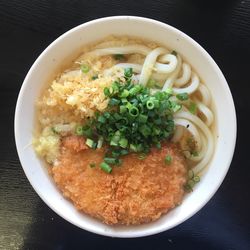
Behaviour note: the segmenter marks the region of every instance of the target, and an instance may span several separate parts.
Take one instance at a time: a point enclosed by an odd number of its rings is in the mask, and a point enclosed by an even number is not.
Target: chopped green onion
[[[120,157],[126,155],[130,152],[143,153],[148,153],[151,147],[156,147],[161,148],[162,141],[169,138],[173,133],[175,127],[173,119],[173,115],[183,106],[177,101],[170,100],[170,97],[173,93],[172,88],[162,92],[151,93],[149,88],[141,85],[132,83],[131,78],[134,71],[130,68],[124,70],[125,81],[119,79],[113,82],[110,87],[103,88],[105,96],[109,98],[109,105],[104,113],[96,112],[94,118],[87,119],[86,124],[80,127],[78,133],[85,136],[87,145],[92,148],[101,148],[105,142],[107,149],[105,157],[113,159],[103,163],[116,165],[121,163]],[[181,99],[186,98],[182,96]]]
[[[141,87],[138,83],[137,85],[136,85],[132,88],[129,90],[129,93],[132,97],[132,95],[136,95],[139,91],[140,93]]]
[[[97,143],[97,148],[100,149],[102,147],[104,139],[102,138],[104,137],[100,137]]]
[[[188,100],[189,96],[188,93],[180,93],[182,94],[178,94],[176,95],[177,99],[180,99],[178,100],[183,101]]]
[[[174,113],[178,111],[182,108],[182,105],[178,103],[174,102],[172,102],[172,109]]]
[[[97,121],[103,124],[106,122],[106,118],[103,116],[99,116],[97,120],[99,120]]]
[[[165,164],[170,165],[172,163],[172,159],[171,155],[167,155],[165,158]]]
[[[142,125],[139,129],[139,130],[143,135],[145,137],[149,136],[151,133],[152,132],[150,127],[147,125],[146,124]]]
[[[114,135],[111,139],[110,144],[112,146],[118,146],[118,145],[120,138],[120,134],[121,136],[120,131],[116,131]]]
[[[148,116],[141,114],[139,114],[138,119],[139,122],[142,123],[146,123],[148,118]]]
[[[194,174],[193,170],[189,170],[188,173],[188,175],[189,179],[193,179],[194,178]]]
[[[153,129],[153,134],[156,135],[160,135],[161,131],[159,128],[155,127]]]
[[[133,152],[137,152],[137,148],[136,145],[132,144],[130,144],[130,150]]]
[[[159,142],[156,143],[156,148],[159,149],[161,149],[161,143]]]
[[[159,108],[159,102],[160,104],[159,100],[154,100],[153,103],[154,101],[154,106],[155,108]]]
[[[123,138],[119,140],[119,143],[120,147],[125,148],[126,148],[128,144],[128,140],[125,138]]]
[[[150,78],[148,82],[147,83],[147,87],[151,88],[155,87],[156,83],[157,84],[155,80],[151,78],[151,80]]]
[[[112,84],[112,88],[111,86],[112,90],[112,94],[118,93],[119,91],[119,83],[116,81],[115,80]]]
[[[105,163],[110,164],[116,164],[117,163],[117,159],[115,158],[105,157],[104,160]]]
[[[200,181],[200,177],[197,175],[196,174],[193,178],[193,180],[196,184],[197,183]]]
[[[193,189],[193,188],[195,184],[195,183],[192,179],[187,181],[189,182],[187,183],[190,188]]]
[[[196,114],[197,110],[197,106],[196,103],[192,102],[191,102],[189,106],[189,110],[192,114]]]
[[[185,191],[188,192],[192,192],[193,191],[193,187],[188,184],[190,183],[186,183],[184,186]]]
[[[75,131],[76,135],[82,136],[84,133],[83,127],[81,126],[77,126]]]
[[[129,153],[129,152],[130,151],[124,149],[120,151],[120,155],[123,155],[121,156],[126,155]]]
[[[119,110],[120,108],[120,113],[125,113],[127,111],[127,107],[124,105],[120,106]]]
[[[120,102],[120,100],[113,98],[111,98],[109,102],[109,105],[114,106],[118,105]]]
[[[96,167],[96,164],[95,163],[91,163],[88,165],[92,168]]]
[[[137,109],[135,106],[132,106],[129,110],[129,114],[134,117],[137,117],[139,113],[138,107]]]
[[[81,67],[81,71],[84,73],[88,73],[90,69],[88,65],[86,64],[82,64]]]
[[[122,164],[122,160],[120,159],[116,159],[116,164],[114,165],[118,166]]]
[[[191,152],[191,155],[194,157],[196,157],[200,154],[196,151],[192,151],[194,152]]]
[[[91,79],[94,80],[98,79],[98,75],[94,75],[94,77],[93,75]]]
[[[131,68],[125,68],[124,71],[124,75],[127,79],[128,78],[132,77],[133,71],[133,69]]]
[[[111,173],[112,171],[112,169],[107,163],[103,162],[100,164],[100,167],[103,171],[107,173]]]
[[[95,144],[95,143],[92,139],[88,138],[87,137],[86,143],[85,141],[86,145],[87,145],[91,148],[93,148]]]
[[[174,50],[170,53],[172,54],[176,56],[177,56],[177,52]]]
[[[165,94],[166,93],[170,95],[174,94],[173,93],[173,89],[172,88],[168,88],[165,90]]]
[[[82,130],[83,136],[88,137],[92,137],[93,133],[92,129],[89,127],[84,128],[83,126],[83,132]]]
[[[138,158],[140,160],[144,160],[146,158],[146,154],[145,153],[141,153]]]
[[[125,98],[129,96],[130,92],[130,91],[126,89],[124,90],[123,91],[120,96],[121,98]]]
[[[116,54],[112,56],[115,58],[113,59],[118,60],[123,60],[125,58],[123,54]]]
[[[114,117],[117,122],[119,120],[122,119],[122,116],[118,113],[114,113],[113,117]]]
[[[106,119],[109,119],[111,115],[109,112],[104,112],[103,115]]]
[[[148,110],[152,110],[154,107],[154,102],[151,100],[149,100],[146,102],[146,106]]]
[[[58,129],[57,131],[56,127],[51,127],[52,132],[56,134],[58,134]]]
[[[116,151],[112,151],[111,154],[114,158],[118,158],[121,154],[120,152]]]
[[[104,95],[106,96],[110,96],[110,93],[109,88],[105,87],[104,90]]]

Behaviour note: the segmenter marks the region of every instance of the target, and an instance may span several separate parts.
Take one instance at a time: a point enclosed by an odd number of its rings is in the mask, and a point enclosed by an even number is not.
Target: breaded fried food
[[[123,162],[121,166],[113,167],[112,173],[108,174],[100,169],[99,165],[103,160],[105,149],[92,150],[86,147],[84,139],[76,136],[70,136],[63,139],[61,149],[61,154],[58,164],[52,168],[52,175],[59,188],[63,193],[65,197],[69,198],[79,210],[99,219],[107,224],[140,224],[156,220],[163,214],[168,212],[182,201],[185,192],[183,187],[187,179],[187,169],[183,158],[175,145],[171,144],[164,144],[161,149],[153,148],[149,154],[143,159],[139,159],[138,154],[130,154],[122,158]],[[171,162],[166,164],[165,159],[166,155],[171,156]]]

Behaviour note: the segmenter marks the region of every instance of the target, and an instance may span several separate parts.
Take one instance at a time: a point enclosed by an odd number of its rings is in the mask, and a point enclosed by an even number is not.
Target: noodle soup
[[[214,149],[214,141],[211,129],[214,124],[214,116],[211,107],[211,96],[209,90],[189,63],[184,60],[178,52],[155,43],[129,37],[110,37],[102,41],[86,47],[73,65],[57,76],[42,94],[37,103],[38,130],[35,135],[33,145],[37,153],[47,162],[49,171],[58,187],[65,197],[69,198],[79,210],[101,220],[107,224],[140,224],[156,220],[162,215],[181,203],[186,192],[192,191],[200,180],[203,171],[211,159]]]

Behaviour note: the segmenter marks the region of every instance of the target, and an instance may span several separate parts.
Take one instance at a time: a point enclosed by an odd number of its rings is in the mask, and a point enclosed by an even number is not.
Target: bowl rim
[[[235,106],[231,92],[226,80],[222,72],[214,60],[202,46],[189,36],[180,30],[170,25],[154,19],[138,16],[133,16],[122,15],[118,16],[109,16],[95,19],[81,24],[69,30],[61,35],[48,45],[37,58],[29,70],[23,82],[18,95],[15,111],[14,124],[15,143],[20,163],[28,180],[33,188],[46,205],[62,218],[74,225],[80,228],[93,233],[105,236],[124,238],[133,238],[154,235],[170,229],[179,225],[194,215],[203,207],[204,207],[217,191],[221,185],[229,169],[233,157],[236,144],[237,128],[237,124]],[[68,36],[75,31],[82,28],[105,21],[114,20],[124,20],[126,19],[130,19],[153,24],[162,27],[180,35],[187,41],[195,46],[199,51],[209,61],[220,80],[224,85],[224,90],[230,103],[232,118],[232,126],[233,130],[232,132],[230,154],[224,164],[226,167],[224,172],[218,180],[215,186],[203,202],[198,205],[187,215],[174,224],[168,227],[152,228],[151,230],[130,232],[115,233],[107,231],[103,231],[93,230],[81,225],[81,224],[74,221],[70,218],[64,215],[65,214],[48,201],[45,195],[43,195],[30,179],[27,173],[28,171],[22,163],[21,157],[22,153],[18,147],[18,141],[17,137],[18,129],[18,125],[21,120],[19,116],[21,108],[21,101],[23,98],[24,92],[27,87],[29,78],[32,73],[34,68],[36,68],[42,58],[46,55],[50,48],[56,45],[59,41]]]

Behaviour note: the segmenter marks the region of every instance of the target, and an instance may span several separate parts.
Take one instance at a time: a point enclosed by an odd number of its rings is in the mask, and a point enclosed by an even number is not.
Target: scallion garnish
[[[98,79],[98,75],[94,75],[94,77],[93,75],[91,79],[94,80]]]
[[[172,159],[171,155],[166,155],[165,160],[165,164],[170,165],[172,163]]]
[[[125,58],[123,54],[116,54],[112,56],[115,58],[113,59],[118,60],[123,60]]]
[[[116,158],[112,158],[106,157],[104,158],[104,162],[108,163],[106,164],[112,164],[110,165],[114,164],[113,165],[117,163],[117,159]]]
[[[140,160],[144,160],[146,158],[146,154],[145,153],[141,153],[140,155],[139,153],[138,159]]]
[[[172,54],[176,56],[177,56],[177,52],[174,50],[170,53]]]
[[[128,144],[128,140],[125,138],[121,138],[119,141],[119,146],[123,148],[126,148]]]
[[[120,100],[115,98],[111,98],[109,102],[109,105],[114,106],[118,105],[120,102]]]
[[[95,143],[92,139],[88,138],[87,137],[85,144],[86,142],[86,145],[90,147],[90,148],[94,148]]]
[[[128,78],[132,77],[133,71],[133,69],[131,68],[125,68],[124,71],[124,75],[127,79]]]
[[[189,96],[188,93],[179,93],[181,94],[177,94],[176,97],[178,99],[181,101],[183,101],[188,100]]]
[[[82,72],[84,73],[88,73],[90,69],[88,65],[86,64],[82,64],[81,67],[80,67]]]
[[[138,107],[137,109],[135,106],[132,106],[129,110],[129,114],[134,117],[137,117],[139,113]]]
[[[110,94],[109,88],[105,87],[104,90],[104,92],[105,96],[109,96]]]
[[[196,184],[197,183],[200,181],[200,177],[197,175],[196,174],[193,178],[193,180]]]
[[[146,102],[146,106],[148,110],[150,110],[154,108],[154,102],[151,100],[149,100]]]
[[[75,133],[77,133],[75,134],[80,136],[83,135],[83,127],[81,126],[77,126],[76,129]]]
[[[197,112],[197,107],[196,103],[192,102],[191,102],[189,106],[189,110],[192,114],[196,114]]]
[[[103,171],[107,173],[111,173],[112,172],[112,168],[105,162],[102,162],[100,165],[100,167]]]
[[[173,93],[173,89],[172,88],[168,88],[165,90],[165,94],[166,93],[170,95],[174,94]]]
[[[139,114],[138,119],[139,122],[142,123],[146,123],[148,119],[148,116],[147,115]]]
[[[94,117],[88,120],[84,125],[76,129],[76,134],[86,137],[86,144],[91,148],[100,148],[105,145],[106,152],[104,161],[101,168],[105,171],[110,172],[113,170],[108,164],[118,165],[122,163],[120,157],[131,152],[145,154],[149,152],[151,147],[161,148],[161,142],[166,139],[170,138],[174,131],[174,127],[173,114],[181,109],[182,105],[176,101],[170,99],[173,94],[173,90],[169,88],[163,92],[159,91],[153,94],[151,93],[149,88],[138,84],[134,84],[130,81],[133,74],[131,67],[124,70],[125,82],[119,79],[113,82],[110,87],[104,87],[104,94],[109,100],[109,104],[104,113],[97,112]],[[171,156],[166,156],[165,163],[170,164],[172,159]],[[180,99],[186,99],[185,95],[181,95]]]
[[[98,140],[97,144],[97,148],[100,149],[102,147],[103,143],[103,137],[101,136]]]
[[[96,167],[96,164],[95,163],[91,163],[89,164],[90,168],[92,168]]]
[[[188,180],[184,187],[185,188],[187,192],[189,192],[193,191],[193,187],[196,186],[194,185],[200,181],[200,177],[193,172],[193,170],[189,170],[188,173]]]

